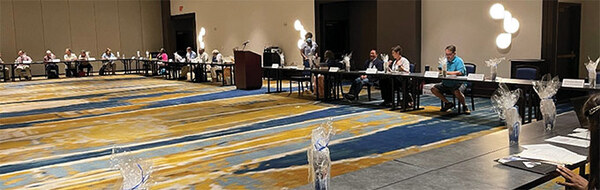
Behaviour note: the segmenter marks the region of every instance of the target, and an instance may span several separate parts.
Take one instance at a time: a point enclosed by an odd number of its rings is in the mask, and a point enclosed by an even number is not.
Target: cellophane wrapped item
[[[281,66],[282,65],[286,64],[285,63],[284,53],[280,51],[277,51],[278,56],[279,54]]]
[[[391,70],[391,69],[389,61],[389,56],[386,54],[382,54],[380,55],[382,60],[384,64],[384,71],[385,73],[389,73]]]
[[[312,130],[311,139],[311,143],[308,148],[307,153],[309,168],[309,176],[309,180],[313,185],[316,190],[327,190],[329,186],[331,165],[330,153],[328,147],[329,142],[331,138],[335,133],[333,126],[333,123],[331,117],[328,121],[323,123],[318,127]]]
[[[518,101],[521,93],[521,89],[517,89],[512,91],[503,83],[500,83],[498,88],[491,97],[492,103],[494,109],[498,114],[500,118],[505,120],[506,127],[508,128],[509,134],[509,142],[511,145],[518,144],[519,135],[521,124],[521,118],[517,110],[514,106]]]
[[[495,80],[497,75],[497,70],[498,64],[505,60],[505,57],[501,57],[503,58],[493,58],[486,61],[485,62],[488,67],[490,67],[490,71],[491,73],[490,78],[491,80]]]
[[[319,63],[315,62],[316,58],[314,55],[309,55],[308,58],[310,67],[313,68],[314,68],[318,69],[319,67],[319,65],[316,65]]]
[[[556,109],[555,104],[552,98],[557,92],[560,87],[560,82],[558,76],[551,78],[551,74],[545,74],[540,81],[533,82],[534,89],[536,93],[537,93],[541,100],[540,105],[540,110],[542,114],[544,122],[545,130],[550,132],[554,128],[556,115]]]
[[[447,73],[447,58],[445,56],[441,56],[443,57],[438,58],[438,62],[439,66],[442,70],[442,72],[441,72],[443,77],[446,77]]]
[[[588,72],[589,85],[592,89],[593,88],[596,86],[596,71],[598,64],[600,61],[600,56],[596,61],[592,61],[588,56],[588,60],[589,60],[586,64],[585,62],[585,66]]]
[[[121,185],[121,189],[126,190],[145,190],[150,188],[150,176],[152,172],[152,165],[150,161],[144,160],[140,158],[133,157],[130,152],[126,149],[120,148],[113,148],[110,158],[111,168],[118,169],[123,177],[123,180]]]
[[[351,65],[350,66],[350,62],[352,55],[352,53],[344,55],[343,56],[343,60],[342,60],[345,66],[345,70],[348,71],[350,71]]]

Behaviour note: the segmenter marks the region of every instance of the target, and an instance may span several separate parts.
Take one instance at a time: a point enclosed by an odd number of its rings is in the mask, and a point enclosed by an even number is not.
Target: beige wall
[[[225,56],[233,56],[232,48],[240,46],[245,40],[251,40],[247,48],[261,55],[265,47],[270,46],[278,46],[283,49],[287,63],[301,63],[301,57],[297,45],[299,38],[299,33],[294,29],[293,24],[296,19],[299,19],[303,24],[306,30],[314,33],[314,1],[310,0],[286,0],[276,1],[254,0],[223,0],[219,1],[211,0],[171,0],[171,14],[176,15],[190,13],[195,13],[196,19],[196,29],[199,34],[201,26],[206,29],[205,43],[207,52],[217,49]],[[183,6],[182,11],[179,11],[179,6]]]
[[[436,68],[438,58],[443,55],[443,49],[450,44],[457,45],[457,54],[467,62],[475,63],[477,67],[477,72],[489,75],[489,69],[485,64],[485,60],[496,57],[504,57],[511,59],[540,58],[541,54],[542,4],[542,0],[505,0],[501,2],[520,23],[520,30],[513,37],[512,45],[505,52],[496,48],[495,41],[498,34],[503,32],[502,21],[492,19],[489,15],[489,7],[499,1],[475,1],[453,0],[444,1],[440,0],[422,0],[422,56],[422,69],[426,65]],[[499,65],[498,72],[499,77],[510,77],[510,61],[504,61]]]
[[[65,48],[69,47],[78,52],[84,49],[91,52],[92,57],[99,58],[106,47],[110,47],[115,52],[125,53],[128,57],[133,55],[138,50],[158,50],[162,45],[162,30],[161,7],[159,0],[36,0],[0,0],[0,42],[3,61],[13,61],[19,48],[23,49],[35,60],[41,60],[46,49],[50,49],[62,59]],[[33,68],[37,70],[42,68]]]

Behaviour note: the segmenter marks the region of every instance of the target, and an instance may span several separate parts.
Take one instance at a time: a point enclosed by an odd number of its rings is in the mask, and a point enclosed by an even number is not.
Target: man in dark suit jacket
[[[349,100],[355,100],[362,89],[363,85],[370,84],[371,84],[375,81],[373,80],[366,76],[368,75],[362,75],[353,81],[353,82],[349,91],[346,95],[345,93],[343,97]],[[379,71],[383,71],[383,62],[381,59],[377,58],[377,53],[374,49],[370,51],[370,59],[366,61],[364,67],[366,69],[372,68],[376,68]]]

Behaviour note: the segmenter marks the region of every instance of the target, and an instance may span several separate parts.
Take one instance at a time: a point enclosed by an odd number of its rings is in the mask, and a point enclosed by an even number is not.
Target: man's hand
[[[557,169],[557,173],[558,171],[560,175],[565,178],[565,182],[556,182],[560,185],[561,185],[575,189],[579,190],[583,190],[587,189],[588,183],[586,179],[579,175],[574,173],[570,170],[569,169],[564,167],[565,166],[558,166]]]

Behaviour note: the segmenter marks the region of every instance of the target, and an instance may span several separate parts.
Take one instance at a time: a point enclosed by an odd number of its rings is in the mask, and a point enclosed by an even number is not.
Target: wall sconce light
[[[201,27],[201,29],[198,36],[198,40],[200,43],[200,48],[203,49],[205,48],[205,43],[203,38],[206,34],[206,31],[204,27]]]
[[[499,3],[495,3],[495,4],[491,6],[489,11],[490,15],[493,19],[498,20],[503,19],[503,28],[506,33],[502,33],[498,35],[496,39],[496,43],[497,47],[501,49],[505,49],[509,47],[512,41],[512,34],[516,33],[519,29],[520,25],[519,21],[513,17],[511,13],[505,9],[503,5]]]
[[[301,49],[305,39],[305,36],[307,32],[304,28],[300,21],[298,20],[297,19],[294,23],[294,27],[296,31],[299,31],[300,39],[298,41],[297,45],[299,49]]]

